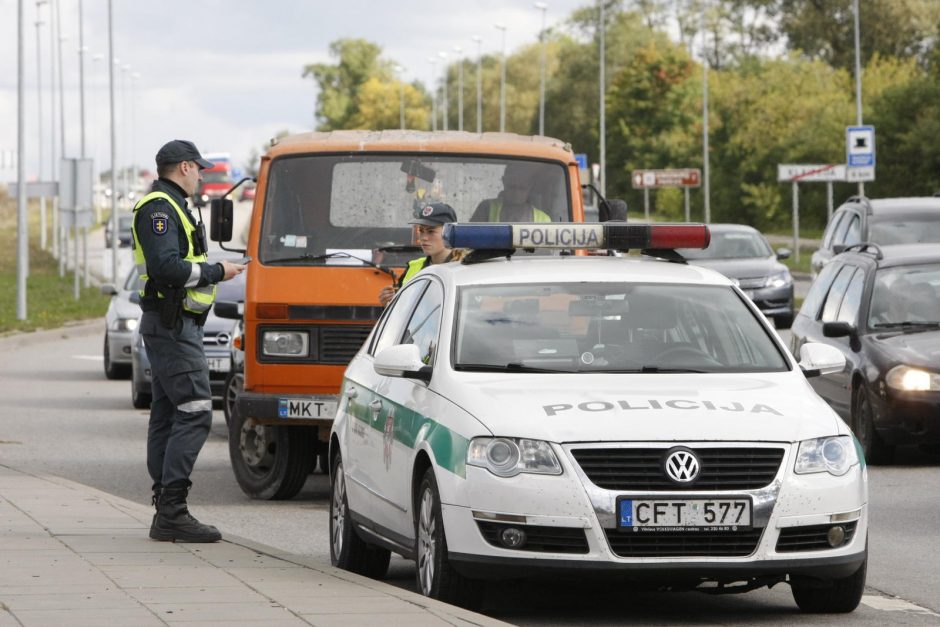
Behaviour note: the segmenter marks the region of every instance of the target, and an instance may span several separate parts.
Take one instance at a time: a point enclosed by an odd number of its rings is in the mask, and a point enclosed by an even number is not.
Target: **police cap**
[[[162,146],[156,155],[156,165],[159,166],[180,163],[186,161],[193,161],[202,169],[211,168],[213,163],[203,158],[193,142],[177,139],[169,142]]]
[[[410,224],[432,226],[438,226],[449,223],[457,222],[455,210],[450,206],[444,203],[431,203],[424,206],[418,211],[416,217],[408,223]]]

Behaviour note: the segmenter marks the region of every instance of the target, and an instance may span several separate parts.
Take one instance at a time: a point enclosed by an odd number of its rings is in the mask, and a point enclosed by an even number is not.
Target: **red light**
[[[654,249],[697,248],[703,249],[707,248],[710,242],[710,232],[706,224],[678,224],[676,225],[650,225],[650,231],[649,248]]]

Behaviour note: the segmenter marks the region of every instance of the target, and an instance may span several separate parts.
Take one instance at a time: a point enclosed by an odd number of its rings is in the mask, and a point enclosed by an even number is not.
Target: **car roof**
[[[720,273],[701,267],[647,258],[600,256],[537,256],[525,257],[523,252],[509,259],[499,258],[470,264],[454,263],[431,266],[428,270],[459,286],[484,284],[489,285],[524,284],[555,282],[588,282],[702,284],[722,286],[731,286],[731,281]]]
[[[890,218],[906,214],[928,214],[935,213],[940,219],[940,197],[900,197],[873,199],[861,199],[857,197],[852,197],[845,202],[843,206],[850,205],[867,205],[871,207],[871,212],[873,219],[877,220],[881,217]]]
[[[878,246],[871,246],[863,250],[850,250],[838,255],[833,259],[859,257],[873,261],[879,268],[936,262],[940,261],[940,243],[909,243]],[[876,257],[877,250],[881,252],[881,259]]]

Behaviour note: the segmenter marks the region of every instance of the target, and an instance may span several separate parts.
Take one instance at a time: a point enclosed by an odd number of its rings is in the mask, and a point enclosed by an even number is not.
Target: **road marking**
[[[77,359],[83,360],[98,361],[103,361],[103,355],[73,355],[72,358]]]
[[[860,602],[874,609],[884,611],[893,611],[912,612],[929,615],[940,618],[940,615],[932,611],[897,597],[889,597],[870,595],[865,595]]]

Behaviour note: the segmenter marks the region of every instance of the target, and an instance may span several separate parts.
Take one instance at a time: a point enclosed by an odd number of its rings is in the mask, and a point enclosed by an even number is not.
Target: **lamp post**
[[[38,159],[38,180],[43,181],[43,137],[42,114],[42,92],[41,69],[41,26],[46,23],[39,19],[39,12],[42,5],[46,4],[47,0],[36,0],[37,20],[35,21],[36,33],[37,93]],[[46,199],[44,195],[40,197],[40,227],[41,231],[40,244],[42,249],[46,249]]]
[[[499,125],[499,132],[505,132],[505,94],[506,72],[506,36],[507,26],[501,23],[498,23],[493,26],[502,32],[501,76],[500,77],[500,102]]]
[[[599,143],[600,189],[602,195],[606,197],[606,123],[605,114],[606,110],[605,91],[605,41],[606,21],[604,0],[599,0],[599,73]]]
[[[121,86],[122,112],[122,124],[123,146],[126,163],[122,166],[123,195],[126,204],[129,200],[129,175],[128,170],[130,166],[129,141],[129,137],[128,126],[130,121],[128,100],[127,77],[131,69],[129,64],[122,65]]]
[[[702,45],[703,79],[703,194],[704,220],[706,224],[710,224],[710,169],[708,116],[708,74],[709,68],[706,45],[705,12],[705,5],[703,2],[701,16]],[[800,252],[796,249],[796,259],[798,260]]]
[[[478,49],[477,71],[476,76],[477,100],[476,116],[477,126],[477,133],[482,133],[482,37],[478,36],[472,37],[473,41],[477,43]]]
[[[463,65],[462,48],[459,46],[454,46],[454,51],[458,57],[458,130],[463,132]]]
[[[24,28],[24,0],[18,0],[17,43],[17,204],[17,320],[25,320],[27,316],[27,301],[26,297],[27,279],[28,248],[27,212],[24,167],[25,145],[24,128],[25,122],[24,73],[24,41],[25,37]]]
[[[539,116],[539,135],[544,136],[545,132],[544,126],[545,106],[545,67],[546,63],[545,48],[545,22],[546,18],[547,4],[543,2],[535,2],[534,7],[541,12],[542,16],[541,28],[539,37],[540,41],[540,93]]]
[[[114,68],[118,61],[114,57],[113,34],[113,0],[108,0],[108,58],[113,61],[108,64],[109,74],[110,137],[111,185],[112,190],[111,199],[111,216],[113,237],[117,238],[118,233],[117,204],[115,184],[116,148],[115,109],[114,84]],[[112,280],[116,282],[118,278],[118,246],[112,243]]]
[[[405,130],[405,113],[404,90],[404,84],[402,76],[403,72],[403,68],[397,65],[393,67],[398,78],[399,86],[400,108],[399,106],[400,129]]]
[[[448,117],[448,69],[446,61],[447,56],[447,52],[439,52],[438,55],[441,60],[442,74],[442,112],[443,122],[442,127],[444,131],[447,131],[449,126]]]
[[[99,154],[99,143],[97,139],[98,133],[93,131],[92,136],[93,138],[91,148],[93,167],[93,184],[100,184],[99,176],[98,172],[99,162],[98,158]],[[97,105],[100,97],[96,94],[97,90],[92,90],[92,104],[90,109],[93,119],[92,128],[96,128],[95,120],[98,109]],[[96,214],[96,223],[101,223],[101,204],[98,200],[97,195],[93,195],[93,203]],[[98,63],[104,59],[104,55],[100,53],[96,53],[92,55],[94,75],[98,77]]]
[[[436,90],[435,81],[436,83],[435,66],[437,59],[434,57],[428,57],[428,61],[431,66],[431,71],[430,92],[432,108],[432,131],[437,131],[437,111]]]
[[[854,24],[855,71],[856,93],[856,122],[859,127],[863,124],[862,99],[862,84],[860,54],[860,29],[859,6],[858,0],[854,0],[853,4]],[[864,197],[864,181],[858,181],[858,195]]]

